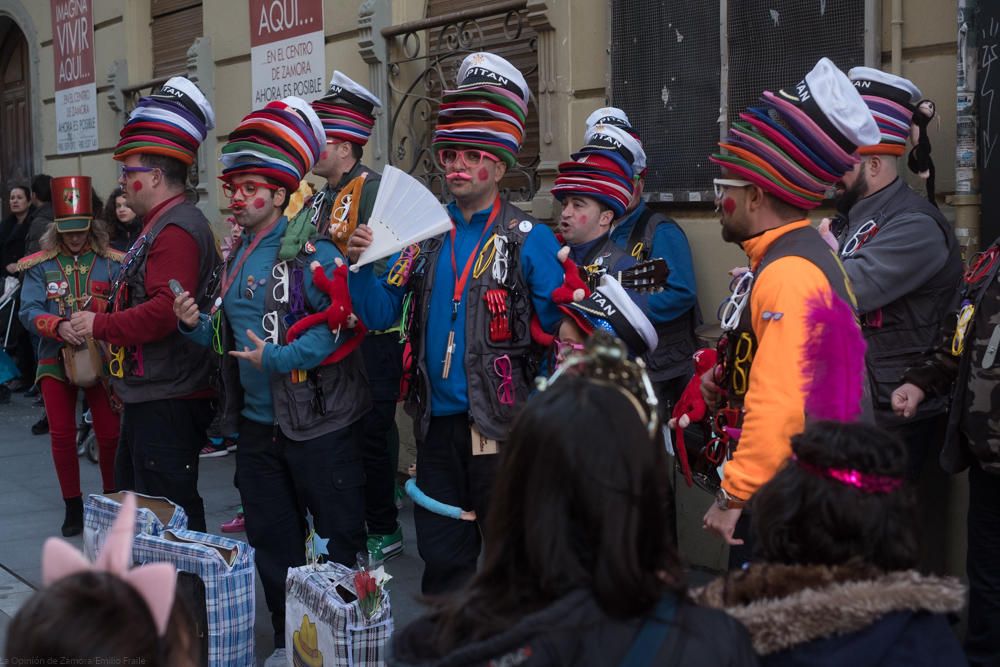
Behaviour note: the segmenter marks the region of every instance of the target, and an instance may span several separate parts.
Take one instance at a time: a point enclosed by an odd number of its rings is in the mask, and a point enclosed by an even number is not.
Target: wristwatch
[[[735,497],[726,492],[721,486],[716,493],[715,500],[716,505],[720,510],[740,509],[744,507],[746,501]]]

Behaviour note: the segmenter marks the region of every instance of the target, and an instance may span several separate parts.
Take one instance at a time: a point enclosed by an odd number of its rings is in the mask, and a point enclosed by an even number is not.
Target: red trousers
[[[76,451],[77,428],[76,409],[79,387],[50,377],[44,377],[41,381],[41,390],[49,423],[53,459],[63,498],[81,497],[79,461]],[[84,390],[93,419],[93,427],[99,446],[99,464],[104,492],[115,489],[114,474],[114,462],[120,431],[120,416],[111,409],[107,393],[101,383]]]

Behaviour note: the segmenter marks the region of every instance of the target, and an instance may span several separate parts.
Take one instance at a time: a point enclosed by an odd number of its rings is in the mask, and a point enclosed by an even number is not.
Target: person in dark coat
[[[747,627],[764,666],[781,667],[794,665],[867,667],[894,665],[911,667],[965,665],[966,659],[947,618],[963,608],[965,591],[956,579],[922,575],[914,570],[918,555],[914,488],[906,480],[907,448],[897,437],[869,424],[817,422],[792,439],[793,454],[776,476],[754,496],[752,529],[759,561],[724,576],[692,594],[696,602],[726,610]]]
[[[25,255],[33,254],[39,251],[41,238],[53,221],[53,213],[51,199],[51,181],[52,177],[46,174],[39,174],[33,178],[31,185],[32,203],[35,209],[25,240]]]
[[[722,612],[696,606],[687,598],[682,569],[668,525],[673,511],[666,451],[657,441],[656,400],[641,387],[645,373],[634,364],[605,357],[611,343],[594,343],[603,336],[594,334],[580,364],[573,364],[528,402],[500,450],[501,459],[487,520],[488,539],[482,566],[465,588],[432,601],[430,612],[395,635],[389,664],[404,667],[491,665],[602,667],[621,664],[627,655],[643,664],[686,665],[758,665],[744,627]]]
[[[8,196],[8,201],[11,212],[0,224],[0,280],[3,284],[0,290],[6,293],[6,278],[21,279],[14,265],[25,255],[26,239],[35,210],[31,203],[31,190],[27,184],[18,184],[11,187]],[[0,386],[0,403],[5,397],[8,401],[11,390],[23,390],[32,383],[35,372],[35,356],[30,336],[17,319],[19,302],[17,299],[0,313],[0,326],[5,335],[10,325],[7,343],[17,367],[18,377],[9,384]]]
[[[136,240],[142,228],[142,221],[128,204],[122,187],[118,186],[110,194],[104,207],[103,218],[109,231],[111,247],[121,252],[127,252]]]

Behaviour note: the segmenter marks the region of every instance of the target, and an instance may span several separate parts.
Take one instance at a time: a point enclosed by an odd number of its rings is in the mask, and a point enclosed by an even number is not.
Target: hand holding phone
[[[187,293],[176,279],[170,279],[167,284],[175,297],[173,308],[176,317],[185,325],[190,329],[195,328],[198,324],[200,317],[200,311],[198,305],[191,296]]]

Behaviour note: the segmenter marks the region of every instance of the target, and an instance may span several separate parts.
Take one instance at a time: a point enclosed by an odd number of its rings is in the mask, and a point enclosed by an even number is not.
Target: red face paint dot
[[[143,186],[141,181],[137,180],[132,182],[132,189],[134,192],[138,192],[142,190]]]
[[[262,197],[258,197],[253,200],[253,204],[254,208],[259,209],[263,208],[265,205],[265,201]]]
[[[481,168],[478,172],[477,176],[480,181],[485,181],[489,179],[489,174],[486,168]]]
[[[735,201],[731,197],[727,197],[723,200],[722,205],[723,210],[727,215],[731,215],[735,211],[736,205]]]
[[[328,155],[328,152],[324,150],[325,151],[321,151],[319,158],[320,161],[327,159]]]

